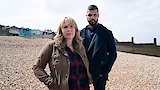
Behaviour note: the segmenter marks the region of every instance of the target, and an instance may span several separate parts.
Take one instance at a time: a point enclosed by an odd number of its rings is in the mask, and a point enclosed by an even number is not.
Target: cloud
[[[129,38],[134,37],[135,37],[135,41],[138,43],[139,42],[153,42],[153,38],[155,37],[158,39],[160,39],[159,35],[160,35],[158,31],[159,27],[160,19],[160,1],[156,0],[151,0],[153,1],[147,0],[140,0],[142,1],[136,0],[130,0],[132,1],[124,0],[119,1],[113,0],[109,0],[107,4],[108,6],[108,8],[106,9],[108,13],[106,15],[108,23],[107,23],[109,28],[111,28],[115,34],[115,38],[116,36],[119,41],[125,41],[132,40]]]
[[[160,37],[159,27],[160,21],[160,1],[158,0],[119,0],[121,1],[115,0],[100,0],[102,1],[96,0],[83,0],[79,1],[71,0],[0,0],[0,9],[1,13],[0,18],[0,24],[5,25],[14,25],[20,27],[24,27],[35,28],[43,30],[48,28],[53,30],[56,31],[58,25],[61,19],[65,17],[65,16],[69,16],[75,19],[79,27],[79,29],[81,29],[87,25],[88,23],[85,16],[88,5],[93,4],[97,5],[99,7],[100,15],[99,19],[99,23],[101,23],[104,25],[113,32],[115,37],[120,41],[130,41],[131,37],[135,37],[135,41],[138,42],[153,42],[153,38],[156,37],[159,41]]]

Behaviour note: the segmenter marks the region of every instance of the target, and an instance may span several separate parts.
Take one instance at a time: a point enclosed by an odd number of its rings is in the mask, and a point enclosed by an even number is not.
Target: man
[[[83,44],[85,47],[89,61],[89,69],[92,76],[93,82],[94,90],[105,90],[106,80],[108,80],[108,75],[111,70],[112,67],[116,59],[117,55],[115,44],[114,36],[113,36],[112,32],[105,27],[101,24],[98,23],[99,13],[98,7],[95,5],[91,5],[87,8],[87,12],[86,17],[88,21],[89,25],[88,25],[83,29],[81,30],[80,34],[83,40]]]

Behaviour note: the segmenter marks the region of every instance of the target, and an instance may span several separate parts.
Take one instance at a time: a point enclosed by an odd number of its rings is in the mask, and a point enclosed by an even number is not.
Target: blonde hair
[[[74,36],[72,44],[75,46],[81,47],[82,43],[82,39],[80,35],[80,30],[79,32],[78,27],[74,19],[70,17],[65,17],[60,23],[58,27],[57,32],[54,38],[53,37],[54,41],[55,42],[59,44],[62,43],[66,43],[65,40],[65,39],[62,33],[62,28],[64,25],[66,23],[75,27],[75,36]]]

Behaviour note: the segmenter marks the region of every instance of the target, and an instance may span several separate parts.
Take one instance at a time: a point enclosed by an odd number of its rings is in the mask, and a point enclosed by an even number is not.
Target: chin
[[[66,37],[66,39],[73,39],[73,37]]]

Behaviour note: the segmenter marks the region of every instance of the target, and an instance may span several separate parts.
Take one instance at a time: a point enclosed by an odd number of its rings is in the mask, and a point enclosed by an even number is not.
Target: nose
[[[94,18],[93,14],[91,17],[90,15],[90,19],[94,19]]]
[[[94,15],[89,15],[90,18],[94,17],[92,16]]]
[[[69,31],[73,28],[69,27],[68,26],[67,31]]]

